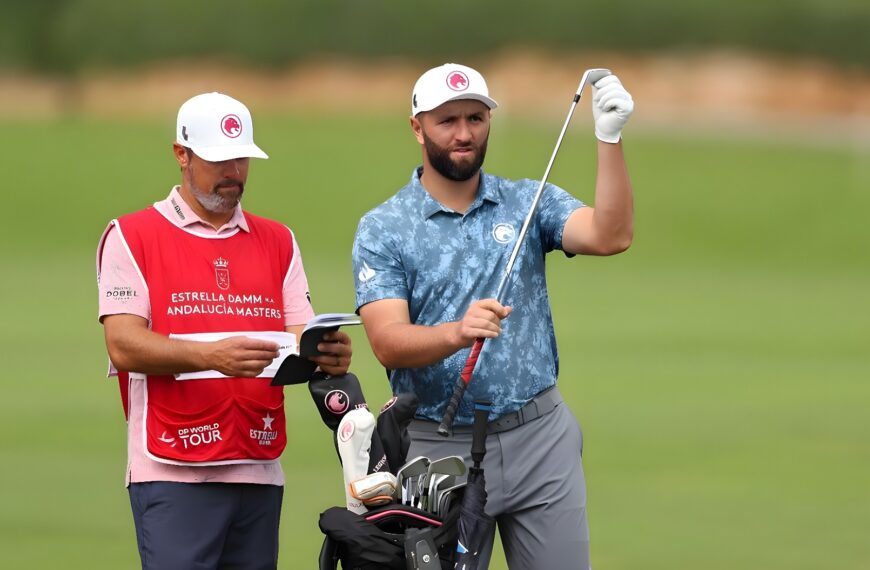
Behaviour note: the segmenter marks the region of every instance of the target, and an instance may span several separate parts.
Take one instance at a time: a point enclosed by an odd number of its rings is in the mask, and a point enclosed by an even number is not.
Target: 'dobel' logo
[[[229,261],[220,257],[214,261],[216,281],[219,288],[224,290],[229,289],[230,283],[230,276],[228,268]]]

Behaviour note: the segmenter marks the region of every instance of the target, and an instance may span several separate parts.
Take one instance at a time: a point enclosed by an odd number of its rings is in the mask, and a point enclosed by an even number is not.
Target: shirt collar
[[[439,212],[456,213],[455,211],[445,206],[432,197],[420,181],[423,167],[419,165],[412,174],[410,183],[415,193],[421,194],[422,198],[421,213],[426,220]],[[501,202],[501,192],[497,180],[493,177],[488,175],[481,169],[480,185],[475,199],[468,209],[466,214],[471,212],[477,208],[485,201],[497,204]]]
[[[238,228],[246,232],[250,231],[246,219],[242,210],[241,205],[237,205],[230,220],[225,224],[216,230],[211,225],[200,218],[184,200],[180,195],[179,186],[174,186],[166,200],[155,203],[155,207],[176,226],[184,228],[189,226],[198,225],[203,229],[219,234],[234,230]]]

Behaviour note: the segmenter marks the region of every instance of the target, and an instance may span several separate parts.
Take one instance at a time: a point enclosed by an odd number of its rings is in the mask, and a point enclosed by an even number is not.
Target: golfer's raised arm
[[[414,325],[410,321],[407,301],[400,299],[383,299],[364,305],[359,309],[373,352],[381,364],[389,369],[424,367],[439,361],[463,348],[470,347],[477,338],[496,338],[501,332],[500,322],[510,314],[511,308],[503,306],[493,299],[485,299],[473,302],[461,320],[432,326]]]
[[[633,202],[632,189],[624,157],[621,136],[622,129],[633,111],[634,105],[631,96],[623,87],[616,76],[612,75],[599,80],[594,86],[592,106],[595,123],[595,133],[598,140],[598,163],[594,207],[579,208],[569,217],[564,230],[562,247],[566,252],[593,255],[612,255],[626,250],[633,240]]]

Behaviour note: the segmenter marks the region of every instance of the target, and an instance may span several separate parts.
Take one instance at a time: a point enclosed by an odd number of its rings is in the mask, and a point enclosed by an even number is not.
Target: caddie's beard
[[[449,180],[460,182],[469,180],[480,170],[485,158],[488,141],[488,135],[481,145],[470,144],[466,146],[456,146],[452,148],[443,147],[434,142],[426,135],[425,131],[421,131],[424,140],[424,144],[430,164],[436,171]],[[449,154],[456,149],[470,149],[474,151],[470,158],[454,161]]]
[[[240,202],[242,196],[244,191],[244,183],[236,179],[227,178],[223,179],[213,186],[211,190],[207,192],[200,190],[193,182],[193,175],[189,174],[188,183],[195,198],[204,209],[212,213],[225,213],[233,211]]]

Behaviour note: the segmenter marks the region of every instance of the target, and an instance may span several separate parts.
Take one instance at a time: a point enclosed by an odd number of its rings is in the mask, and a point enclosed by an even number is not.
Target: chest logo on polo
[[[501,223],[494,226],[492,233],[493,238],[499,243],[504,244],[511,242],[516,237],[516,232],[513,226],[507,223]]]
[[[215,269],[215,274],[217,286],[221,289],[226,290],[230,288],[230,276],[228,266],[230,262],[220,257],[213,261]]]

